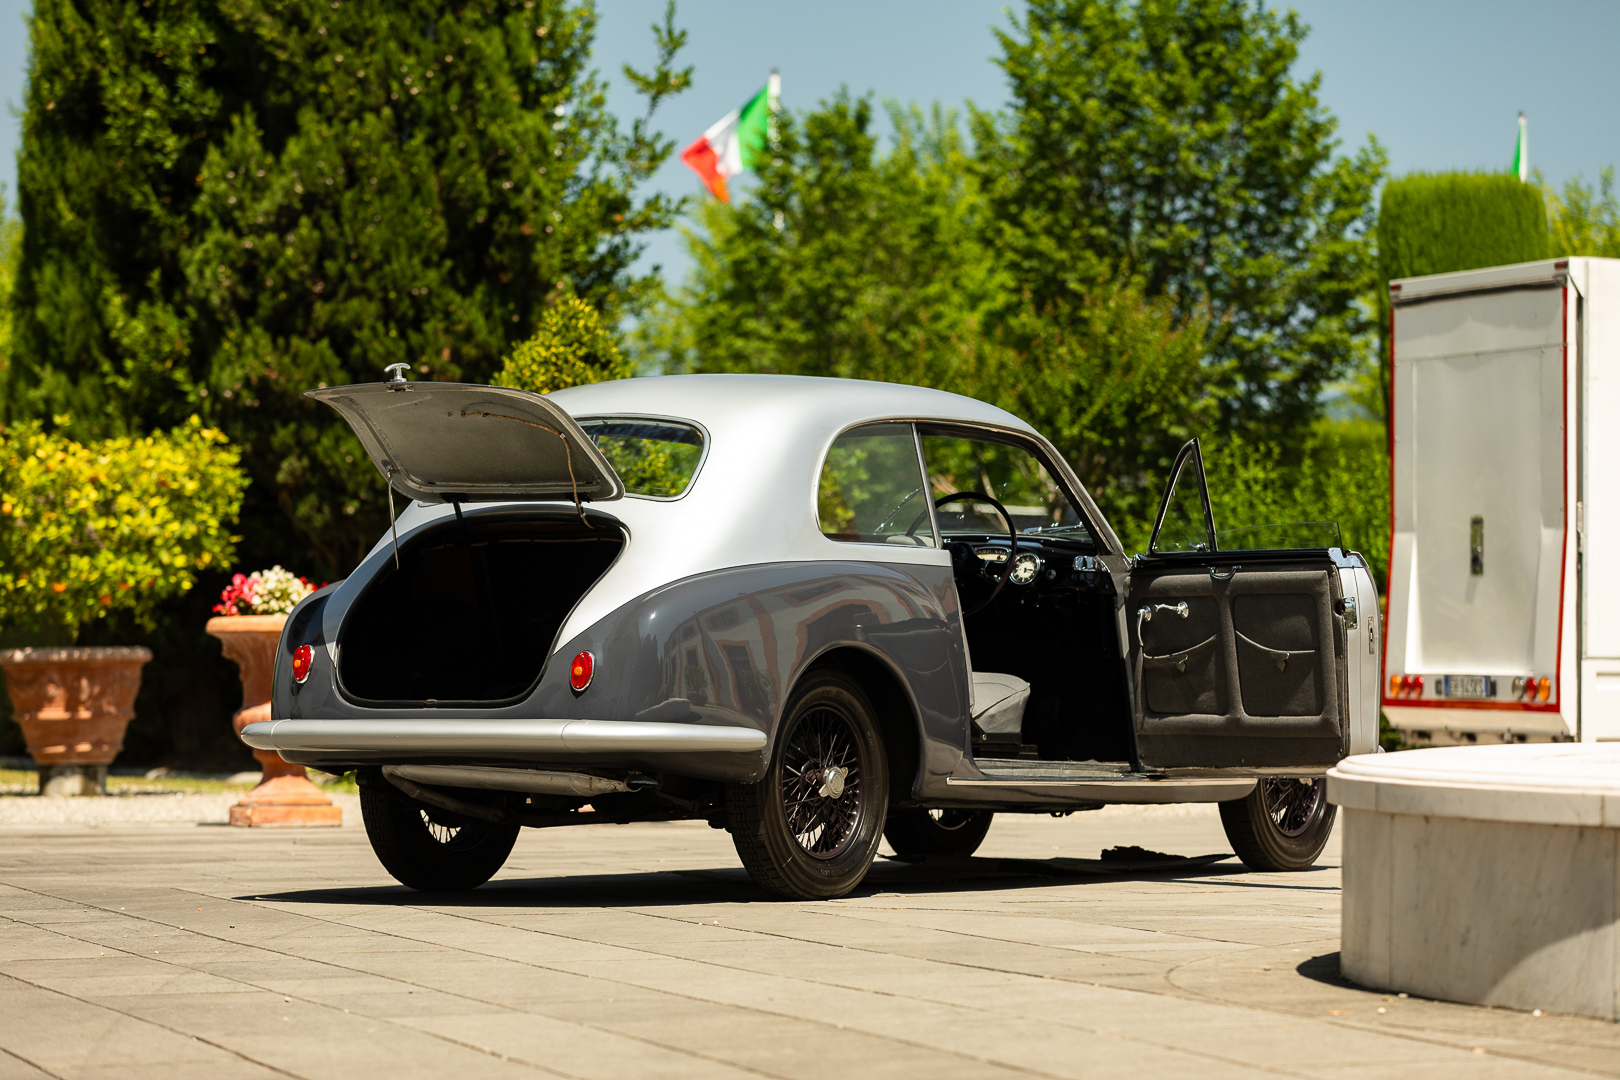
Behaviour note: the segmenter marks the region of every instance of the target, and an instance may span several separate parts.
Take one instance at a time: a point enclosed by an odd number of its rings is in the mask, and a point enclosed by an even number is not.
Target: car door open
[[[1142,766],[1152,769],[1313,769],[1333,764],[1347,752],[1345,634],[1340,581],[1329,548],[1251,548],[1223,552],[1211,509],[1198,440],[1184,445],[1171,471],[1147,553],[1138,559],[1129,576],[1128,607],[1136,742]]]

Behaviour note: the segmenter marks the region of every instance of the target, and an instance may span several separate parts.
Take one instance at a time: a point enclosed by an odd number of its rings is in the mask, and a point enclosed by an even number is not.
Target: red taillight
[[[590,684],[594,674],[594,657],[589,651],[582,651],[573,658],[570,666],[569,679],[572,689],[576,692],[583,692]]]
[[[312,668],[314,652],[311,646],[307,644],[299,646],[294,652],[292,659],[292,672],[295,683],[301,684],[305,682]]]
[[[1421,697],[1423,686],[1423,677],[1419,675],[1410,675],[1392,674],[1389,678],[1389,697]]]

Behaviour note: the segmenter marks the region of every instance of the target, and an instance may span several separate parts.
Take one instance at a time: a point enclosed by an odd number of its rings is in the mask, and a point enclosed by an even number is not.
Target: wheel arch
[[[921,778],[925,737],[918,707],[904,677],[890,659],[878,652],[852,644],[839,644],[831,647],[814,657],[795,678],[794,689],[810,674],[823,670],[838,670],[857,683],[871,702],[883,741],[888,767],[891,804],[896,801],[909,801]]]

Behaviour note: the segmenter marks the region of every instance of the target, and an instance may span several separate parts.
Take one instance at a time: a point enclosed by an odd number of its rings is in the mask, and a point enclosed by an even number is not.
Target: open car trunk
[[[402,544],[398,569],[391,559],[361,593],[344,620],[339,638],[338,675],[344,693],[352,699],[378,705],[487,704],[521,699],[536,683],[566,616],[620,554],[625,538],[617,528],[598,521],[588,528],[576,517],[560,519],[517,514],[482,520],[446,523]]]

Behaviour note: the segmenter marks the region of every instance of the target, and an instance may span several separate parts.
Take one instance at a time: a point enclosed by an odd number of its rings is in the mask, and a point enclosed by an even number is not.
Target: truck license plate
[[[1448,698],[1483,699],[1492,697],[1492,681],[1488,676],[1474,675],[1447,675],[1444,680],[1444,696]]]

